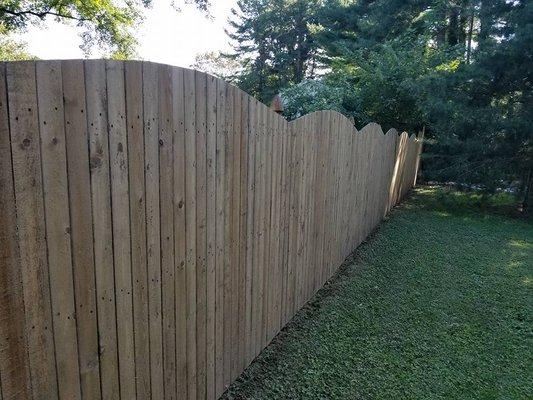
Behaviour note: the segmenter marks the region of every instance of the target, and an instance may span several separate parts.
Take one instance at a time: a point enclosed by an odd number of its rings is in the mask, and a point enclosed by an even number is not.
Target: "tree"
[[[376,0],[362,0],[355,2],[328,0],[315,16],[319,28],[314,36],[315,44],[324,51],[322,59],[330,69],[322,82],[340,90],[343,113],[354,116],[359,126],[373,119],[384,125],[415,132],[425,125],[427,138],[424,173],[427,179],[455,182],[459,185],[470,187],[475,186],[490,192],[501,188],[512,189],[519,193],[530,193],[533,157],[531,126],[533,119],[532,81],[533,63],[533,3],[523,0],[410,0],[406,1]],[[292,102],[288,95],[286,108],[296,114],[304,107]],[[338,108],[339,100],[335,99],[327,107]],[[327,101],[329,91],[323,88],[317,95],[324,93]],[[312,103],[325,106],[318,98]]]
[[[26,48],[27,47],[26,43],[17,41],[8,37],[5,33],[5,28],[0,24],[0,60],[9,61],[14,61],[25,60],[33,58],[29,53]]]
[[[231,81],[232,77],[238,74],[240,67],[240,63],[235,59],[222,56],[219,52],[208,52],[206,53],[199,54],[195,56],[195,61],[191,66],[191,68],[213,75],[228,81]]]
[[[233,18],[230,22],[232,31],[227,33],[233,41],[233,53],[225,56],[238,60],[242,68],[240,72],[233,77],[242,89],[257,97],[262,101],[267,102],[283,88],[300,82],[305,78],[314,76],[317,60],[317,48],[313,39],[312,30],[314,11],[318,8],[319,0],[238,0],[236,9],[232,10]]]
[[[125,1],[111,0],[2,0],[0,4],[0,22],[4,28],[4,35],[16,31],[24,30],[28,25],[38,23],[44,20],[48,17],[52,17],[61,22],[73,22],[84,30],[81,35],[83,40],[82,49],[86,54],[90,54],[91,48],[97,46],[104,50],[111,56],[118,58],[126,58],[135,54],[136,42],[134,35],[134,29],[142,19],[142,9],[151,5],[152,0],[129,0]],[[191,0],[187,2],[194,2],[200,9],[207,10],[209,4],[208,0]]]

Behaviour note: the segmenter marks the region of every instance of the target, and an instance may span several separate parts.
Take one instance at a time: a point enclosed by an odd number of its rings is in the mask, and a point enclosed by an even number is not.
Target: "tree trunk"
[[[458,44],[458,34],[459,16],[458,7],[456,4],[452,4],[451,6],[449,22],[447,32],[447,42],[450,46],[454,46]]]
[[[493,17],[491,14],[491,7],[490,0],[483,0],[481,1],[479,17],[480,21],[480,26],[478,38],[479,50],[482,51],[485,49],[487,42],[489,38],[493,23]]]

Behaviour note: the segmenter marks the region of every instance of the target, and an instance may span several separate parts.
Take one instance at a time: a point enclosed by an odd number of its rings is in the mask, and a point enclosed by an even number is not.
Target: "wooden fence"
[[[387,212],[415,183],[420,145],[416,138],[392,130],[384,134],[378,124],[369,124],[359,131],[341,114],[329,111],[315,112],[290,123],[242,91],[218,79],[196,71],[145,62],[87,61],[32,61],[0,64],[0,399],[216,399],[332,274],[345,258],[373,230]]]

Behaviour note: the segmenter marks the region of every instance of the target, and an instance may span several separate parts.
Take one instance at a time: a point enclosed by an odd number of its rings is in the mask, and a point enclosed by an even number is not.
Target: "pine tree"
[[[318,0],[239,0],[236,9],[232,10],[233,17],[230,23],[232,29],[228,34],[233,41],[233,53],[225,56],[240,60],[242,71],[234,78],[242,89],[252,94],[261,100],[267,102],[283,88],[299,82],[306,77],[313,76],[313,68],[316,63],[316,46],[310,28],[314,18],[314,12],[318,5]]]

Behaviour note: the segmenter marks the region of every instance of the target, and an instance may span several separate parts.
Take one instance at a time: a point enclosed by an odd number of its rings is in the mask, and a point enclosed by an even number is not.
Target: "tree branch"
[[[74,16],[68,14],[64,14],[52,11],[49,9],[40,12],[29,10],[14,11],[0,6],[0,15],[2,13],[11,15],[15,17],[19,17],[23,18],[28,15],[38,17],[39,19],[43,19],[49,15],[61,18],[69,19],[79,21],[86,21],[87,19]]]

